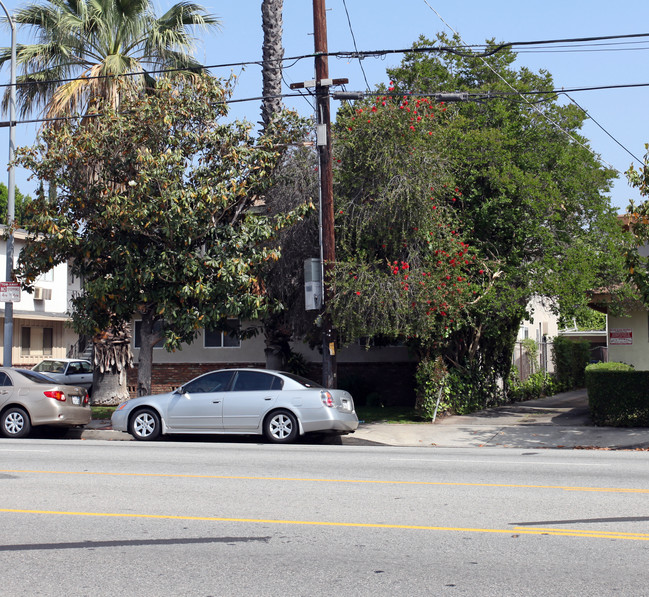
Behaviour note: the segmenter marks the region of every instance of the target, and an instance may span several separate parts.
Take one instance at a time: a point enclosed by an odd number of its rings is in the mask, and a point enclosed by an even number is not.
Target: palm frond
[[[37,43],[18,46],[17,57],[21,73],[18,94],[21,116],[43,107],[48,116],[81,112],[93,104],[105,102],[112,106],[118,106],[120,97],[151,85],[151,74],[144,75],[144,67],[186,69],[186,74],[199,71],[200,65],[191,55],[196,42],[191,30],[220,27],[219,20],[200,5],[190,2],[181,2],[174,5],[160,19],[155,16],[152,0],[40,0],[16,10],[14,17],[18,24],[32,29]],[[140,76],[96,79],[99,75],[119,75],[139,71]],[[10,59],[10,49],[0,48],[0,67]],[[3,106],[9,102],[5,93]],[[66,79],[80,77],[72,82]]]

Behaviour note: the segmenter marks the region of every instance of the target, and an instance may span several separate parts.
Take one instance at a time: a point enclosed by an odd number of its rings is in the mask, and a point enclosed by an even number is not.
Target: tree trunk
[[[151,394],[152,384],[152,372],[153,348],[157,342],[161,340],[163,336],[158,332],[154,331],[156,320],[152,309],[147,309],[142,314],[142,318],[140,330],[140,345],[138,365],[137,396],[146,396]]]
[[[132,366],[131,337],[129,324],[125,324],[117,328],[113,328],[104,332],[93,338],[94,346],[93,356],[94,368],[94,380],[92,398],[92,404],[115,405],[128,399],[129,395],[127,383],[127,369]]]
[[[283,29],[283,0],[262,0],[263,55],[262,72],[263,97],[261,111],[264,130],[268,127],[273,119],[282,108],[281,96],[282,78],[282,60],[284,53],[282,41]],[[264,321],[264,326],[266,366],[268,369],[285,370],[287,356],[285,348],[288,344],[288,339],[280,327],[278,323],[273,317]]]
[[[264,351],[266,359],[266,369],[285,371],[287,367],[288,359],[290,355],[290,347],[289,342],[292,336],[291,331],[283,326],[276,318],[271,317],[263,322],[263,328],[265,343],[265,347]]]
[[[126,372],[107,371],[103,373],[97,371],[94,376],[94,380],[92,398],[92,405],[108,405],[112,406],[128,400],[130,396],[126,382]]]
[[[284,51],[282,42],[283,26],[282,12],[283,8],[283,0],[263,0],[262,4],[263,54],[262,72],[263,88],[263,97],[261,110],[264,130],[266,129],[274,117],[282,108],[281,94],[282,80],[282,62]]]

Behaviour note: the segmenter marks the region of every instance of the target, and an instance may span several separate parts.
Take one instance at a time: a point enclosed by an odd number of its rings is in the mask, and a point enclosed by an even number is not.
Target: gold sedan
[[[26,437],[34,426],[43,425],[61,427],[73,427],[87,425],[91,419],[88,393],[85,388],[59,384],[45,375],[30,370],[7,368],[0,368],[0,433],[9,438],[19,438]]]

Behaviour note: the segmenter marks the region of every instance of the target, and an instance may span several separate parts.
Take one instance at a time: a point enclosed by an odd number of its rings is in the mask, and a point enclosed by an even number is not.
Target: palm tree
[[[123,96],[154,84],[155,71],[163,69],[177,69],[185,74],[201,67],[191,55],[196,40],[191,31],[198,28],[218,28],[221,23],[201,6],[185,1],[174,4],[161,18],[155,15],[152,0],[43,0],[18,9],[13,16],[15,23],[32,29],[36,43],[17,46],[17,64],[23,74],[18,77],[17,102],[23,116],[43,106],[48,117],[87,112],[92,105],[105,101],[116,107]],[[0,67],[10,59],[10,48],[1,48],[0,53]],[[4,102],[8,101],[7,91]]]
[[[23,74],[18,77],[17,100],[22,117],[41,107],[48,118],[83,113],[106,102],[117,109],[121,98],[154,86],[156,70],[177,70],[179,76],[189,76],[202,66],[191,56],[195,41],[191,30],[219,28],[220,22],[199,5],[184,1],[174,4],[161,18],[155,15],[152,0],[43,0],[18,9],[13,16],[15,24],[30,27],[37,43],[17,46],[17,64]],[[126,327],[108,330],[94,339],[96,376],[93,398],[94,403],[114,403],[128,397],[125,372],[132,360],[130,345],[130,330]],[[0,67],[11,58],[10,48],[0,48]],[[7,90],[3,103],[6,107],[10,97]]]
[[[282,73],[282,61],[284,54],[282,39],[283,27],[283,0],[262,0],[263,58],[262,67],[263,89],[262,114],[263,125],[266,129],[271,121],[282,109],[281,93]]]

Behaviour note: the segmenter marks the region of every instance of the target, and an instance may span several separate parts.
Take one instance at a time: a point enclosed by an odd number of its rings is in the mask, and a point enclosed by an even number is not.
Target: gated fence
[[[553,343],[551,339],[544,338],[542,342],[536,342],[536,354],[529,354],[525,341],[516,341],[512,357],[512,363],[517,369],[521,381],[527,380],[531,374],[536,373],[541,371],[549,373],[554,372],[554,364],[552,358]],[[591,362],[608,362],[608,348],[605,346],[593,346],[591,349]]]

